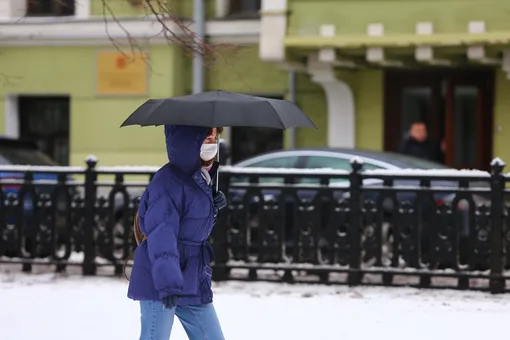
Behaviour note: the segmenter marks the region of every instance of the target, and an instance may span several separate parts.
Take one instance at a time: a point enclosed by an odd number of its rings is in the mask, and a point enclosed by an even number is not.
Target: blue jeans
[[[174,320],[174,315],[177,315],[183,326],[190,340],[224,340],[224,338],[218,318],[212,303],[200,305],[192,305],[178,306],[172,309],[166,308],[160,301],[140,301],[141,313],[141,333],[140,340],[169,340]]]

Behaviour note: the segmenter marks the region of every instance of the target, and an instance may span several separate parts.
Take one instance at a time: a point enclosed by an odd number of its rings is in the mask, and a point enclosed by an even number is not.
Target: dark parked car
[[[58,166],[58,164],[47,155],[40,151],[35,144],[30,142],[7,138],[0,138],[0,166]],[[14,172],[0,170],[0,188],[4,200],[0,200],[0,209],[4,209],[6,201],[11,197],[19,198],[21,184],[11,182],[18,180],[23,180],[25,176],[25,172],[19,171]],[[33,198],[31,193],[25,193],[23,201],[23,210],[24,228],[29,228],[33,223],[34,213]],[[57,202],[57,221],[56,219],[57,230],[64,230],[66,226],[64,217],[67,204],[65,195],[59,195]],[[56,189],[56,185],[36,185],[34,189],[36,195],[46,194],[51,196]],[[55,173],[34,173],[34,181],[46,180],[57,181],[58,177]],[[5,223],[14,224],[17,217],[13,214],[7,214]],[[75,192],[74,188],[69,188],[69,195],[73,196]],[[28,246],[30,242],[25,243]]]

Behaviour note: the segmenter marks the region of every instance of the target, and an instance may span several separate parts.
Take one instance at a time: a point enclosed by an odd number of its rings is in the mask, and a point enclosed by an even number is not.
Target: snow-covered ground
[[[391,288],[350,288],[341,286],[289,285],[280,284],[227,282],[215,286],[215,303],[227,340],[291,339],[336,340],[386,339],[401,340],[481,339],[504,335],[510,311],[510,295],[491,296],[487,293]],[[0,273],[0,340],[88,340],[139,339],[139,313],[137,303],[126,299],[127,280],[115,278],[85,278],[78,276],[63,276],[52,274],[27,275],[19,273]],[[177,321],[171,340],[187,339],[181,325]]]

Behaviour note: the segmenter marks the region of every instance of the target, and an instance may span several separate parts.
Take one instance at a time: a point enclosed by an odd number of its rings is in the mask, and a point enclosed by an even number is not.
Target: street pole
[[[192,88],[193,94],[197,94],[204,91],[204,59],[202,47],[200,43],[194,45],[195,49],[193,56],[192,75]],[[193,0],[193,18],[195,26],[195,31],[197,39],[201,41],[205,39],[205,9],[204,0]]]

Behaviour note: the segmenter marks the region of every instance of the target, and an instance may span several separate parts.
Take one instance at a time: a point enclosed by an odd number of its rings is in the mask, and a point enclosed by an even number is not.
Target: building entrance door
[[[447,165],[458,168],[488,169],[492,154],[493,101],[494,73],[492,69],[430,69],[409,71],[395,70],[386,71],[384,85],[385,104],[384,111],[384,150],[389,151],[396,151],[404,140],[411,124],[417,121],[424,122],[427,126],[430,139],[442,146],[443,162]]]

